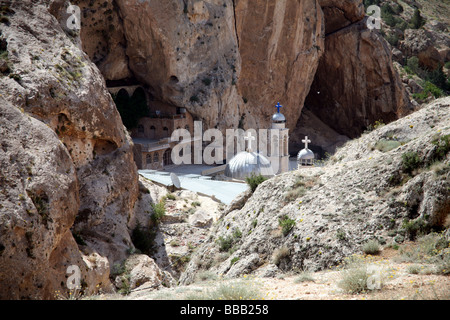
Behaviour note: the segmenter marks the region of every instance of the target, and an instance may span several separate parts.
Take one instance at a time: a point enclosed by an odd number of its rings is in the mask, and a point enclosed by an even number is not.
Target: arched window
[[[153,157],[153,163],[158,163],[159,161],[159,153],[156,152]]]
[[[152,154],[147,154],[146,157],[146,164],[151,164],[152,162]]]
[[[166,127],[163,128],[164,137],[169,137],[169,129]]]
[[[138,133],[144,133],[144,126],[142,125],[138,125]]]

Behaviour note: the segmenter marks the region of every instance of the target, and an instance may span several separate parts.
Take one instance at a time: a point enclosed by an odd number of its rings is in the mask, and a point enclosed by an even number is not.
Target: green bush
[[[246,182],[250,187],[252,192],[253,192],[257,189],[258,185],[267,180],[267,178],[261,175],[256,175],[252,173],[252,175],[251,176],[246,178]]]
[[[418,57],[414,56],[411,57],[407,59],[407,64],[406,64],[409,69],[412,73],[417,74],[420,72],[419,61]]]
[[[445,135],[435,139],[431,143],[436,146],[436,149],[433,158],[434,161],[439,161],[445,158],[446,156],[450,151],[450,133],[449,135]]]
[[[233,230],[232,234],[224,237],[220,235],[216,242],[219,246],[219,251],[224,252],[228,252],[233,246],[235,244],[240,240],[242,236],[242,232],[238,229],[234,229],[236,230]]]
[[[380,4],[380,0],[364,0],[364,5],[366,8],[372,5],[378,5]]]
[[[426,22],[424,18],[421,15],[421,13],[419,9],[415,9],[413,16],[410,21],[409,23],[409,27],[413,29],[418,29],[422,27]]]
[[[407,152],[402,155],[402,167],[404,172],[410,175],[413,171],[421,166],[422,162],[417,152]]]
[[[278,219],[279,223],[279,224],[282,229],[282,232],[285,237],[291,230],[292,230],[295,225],[295,220],[291,219],[286,215],[285,215]]]
[[[398,35],[394,34],[389,34],[385,36],[385,38],[388,42],[390,44],[393,46],[397,46],[398,42],[399,42],[399,38]]]
[[[219,246],[219,250],[222,252],[227,252],[232,248],[233,242],[233,238],[232,236],[228,236],[224,237],[223,236],[219,236],[219,237],[216,242],[217,242]]]
[[[153,215],[152,213],[151,219],[154,224],[158,225],[166,213],[165,208],[165,201],[163,200],[162,199],[159,203],[155,204],[151,204],[153,211]]]
[[[176,196],[170,193],[166,195],[166,198],[170,200],[176,200]]]
[[[430,227],[430,226],[426,220],[422,218],[417,218],[419,219],[411,220],[405,219],[402,226],[410,240],[414,240],[417,236],[423,235],[429,232],[431,228]]]

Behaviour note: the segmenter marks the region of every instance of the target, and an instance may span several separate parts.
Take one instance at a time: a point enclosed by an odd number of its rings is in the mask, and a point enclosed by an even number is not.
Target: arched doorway
[[[156,137],[156,130],[155,126],[152,125],[150,128],[149,134],[149,138],[151,139],[155,139]]]
[[[168,149],[164,152],[163,159],[163,165],[165,166],[172,165],[173,163],[171,157],[171,155],[172,149]]]

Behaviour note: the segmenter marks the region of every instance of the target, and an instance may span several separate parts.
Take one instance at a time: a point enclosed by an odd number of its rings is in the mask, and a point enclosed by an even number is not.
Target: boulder
[[[204,228],[211,226],[211,225],[213,221],[213,217],[203,210],[197,210],[194,214],[190,215],[188,220],[190,225],[191,225],[195,227]]]
[[[116,277],[115,283],[116,287],[123,287],[123,282],[127,280],[130,290],[138,288],[152,289],[157,290],[163,286],[168,287],[173,284],[173,279],[170,274],[165,272],[160,269],[153,259],[146,255],[138,254],[134,254],[126,259],[125,264],[126,276],[122,275]]]

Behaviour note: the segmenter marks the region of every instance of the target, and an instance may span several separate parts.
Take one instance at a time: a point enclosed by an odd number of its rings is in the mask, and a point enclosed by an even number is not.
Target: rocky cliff
[[[62,1],[9,1],[2,8],[7,17],[1,25],[2,60],[9,66],[0,79],[1,105],[1,179],[0,288],[0,298],[41,299],[53,298],[57,290],[66,291],[67,267],[75,264],[81,269],[83,289],[87,292],[110,289],[109,274],[110,264],[125,257],[127,249],[132,247],[127,223],[135,215],[134,206],[139,195],[138,178],[132,154],[131,140],[123,125],[100,72],[79,47],[79,37],[66,27],[68,2]]]
[[[378,31],[369,32],[364,23],[365,10],[361,0],[343,1],[264,1],[232,0],[222,1],[147,1],[106,1],[101,4],[86,0],[76,0],[83,12],[81,37],[83,48],[98,66],[107,80],[120,80],[133,79],[146,86],[155,99],[180,107],[185,107],[198,119],[202,119],[208,128],[216,127],[223,129],[240,126],[246,128],[268,127],[277,101],[283,103],[288,127],[293,131],[291,148],[294,152],[299,148],[298,137],[302,132],[293,132],[302,115],[305,99],[309,97],[306,104],[325,125],[349,137],[355,137],[376,120],[392,121],[410,110],[404,89],[392,66],[391,55]],[[319,90],[323,93],[318,100],[316,95]]]

